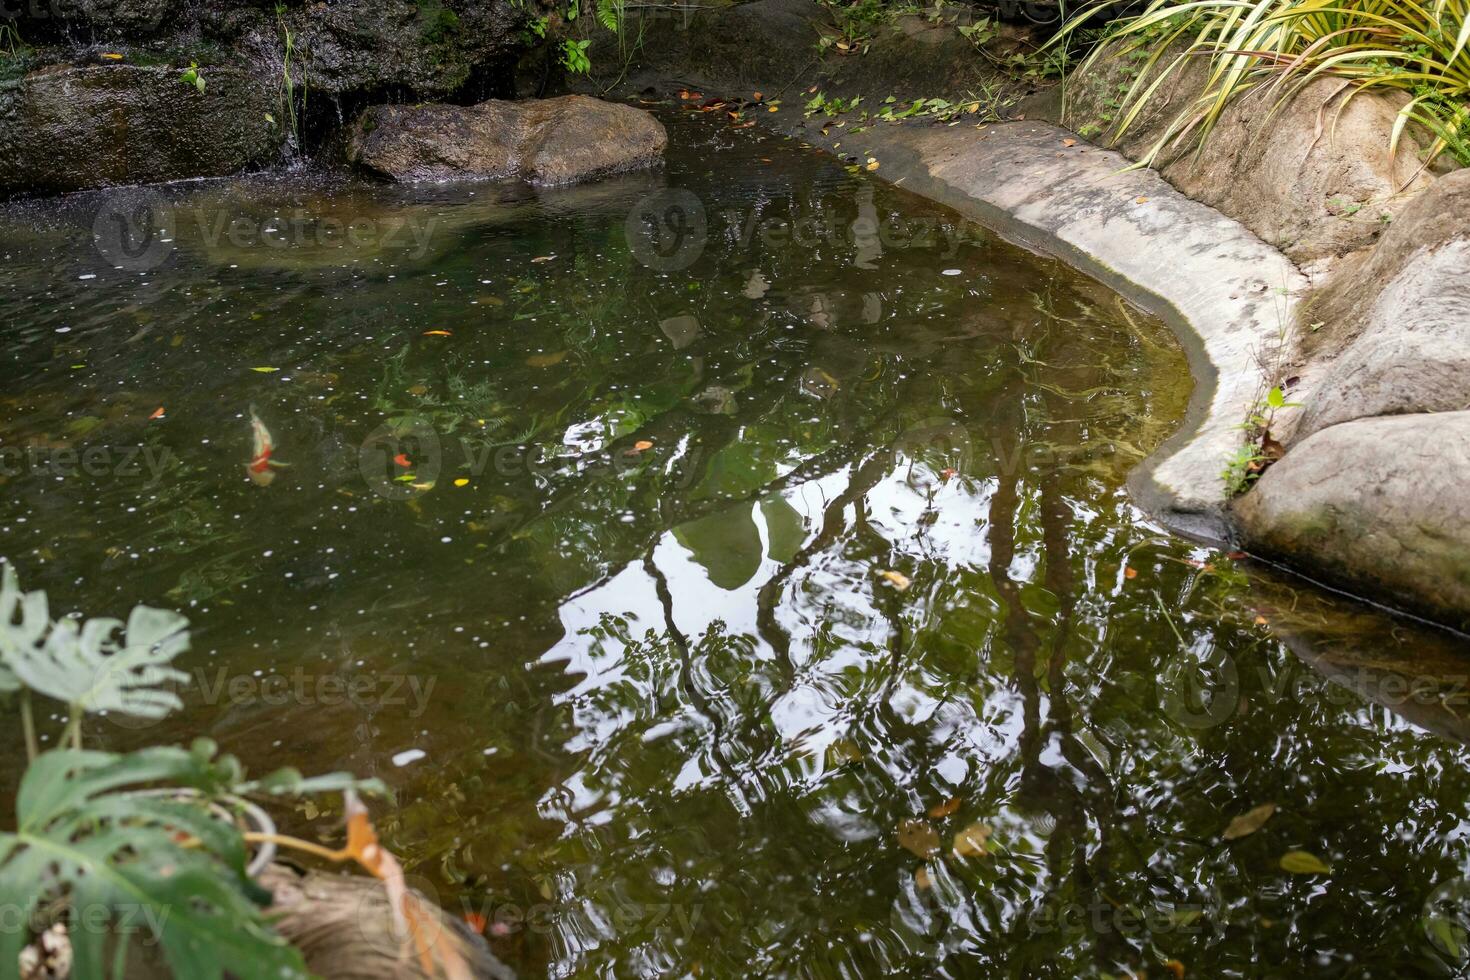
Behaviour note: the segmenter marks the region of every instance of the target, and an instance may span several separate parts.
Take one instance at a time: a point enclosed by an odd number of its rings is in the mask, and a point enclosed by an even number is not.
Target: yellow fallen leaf
[[[874,171],[878,169],[880,165],[878,160],[869,157],[866,163],[865,169],[869,171]]]
[[[252,367],[251,370],[258,373],[273,373],[278,372],[281,368],[268,366],[261,366],[257,367]]]
[[[436,329],[434,330],[429,330],[424,332],[424,336],[452,336],[451,332],[447,330]]]
[[[774,105],[768,106],[768,112],[774,113],[779,111],[779,107]]]
[[[425,385],[419,384],[410,387],[406,389],[407,393],[417,396],[422,396],[427,394],[429,388]]]
[[[906,576],[900,572],[892,570],[885,570],[880,573],[881,577],[887,581],[900,591],[905,591],[911,586],[911,580]]]
[[[557,351],[559,352],[538,354],[528,357],[526,361],[527,365],[538,368],[554,366],[564,360],[568,354],[568,350]]]
[[[987,842],[992,830],[987,824],[977,821],[955,835],[953,849],[955,854],[962,857],[982,855],[988,853]]]
[[[123,54],[112,52],[104,52],[100,54],[101,58],[109,60],[123,60]]]
[[[454,486],[459,487],[467,486],[470,482],[470,480],[466,478],[458,478],[453,481]]]
[[[644,451],[653,447],[654,443],[648,440],[640,440],[634,443],[634,448],[640,451]]]
[[[1330,873],[1331,868],[1314,855],[1308,852],[1298,850],[1288,852],[1281,857],[1279,864],[1282,869],[1288,872],[1296,874],[1307,874]]]
[[[1076,145],[1077,140],[1072,138],[1067,138],[1062,140],[1062,144],[1066,147],[1071,147]]]
[[[939,850],[940,844],[938,834],[926,820],[915,818],[909,818],[900,822],[897,829],[898,843],[904,848],[917,856],[926,859]]]
[[[1142,204],[1148,202],[1149,198],[1145,196],[1140,196],[1136,198],[1136,203]]]
[[[1232,819],[1221,835],[1224,840],[1229,841],[1250,835],[1260,829],[1267,822],[1277,809],[1276,804],[1272,803],[1266,803],[1252,809],[1247,812]]]

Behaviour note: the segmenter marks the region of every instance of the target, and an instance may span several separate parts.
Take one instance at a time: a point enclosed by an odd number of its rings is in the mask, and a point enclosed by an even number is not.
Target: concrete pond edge
[[[1020,121],[987,126],[879,125],[862,133],[861,145],[879,165],[873,176],[944,205],[1028,249],[1059,258],[1166,321],[1180,339],[1196,382],[1188,412],[1176,433],[1130,474],[1130,489],[1137,502],[1174,532],[1221,543],[1232,536],[1222,469],[1244,442],[1241,425],[1267,389],[1267,368],[1285,340],[1307,281],[1289,259],[1229,217],[1178,192],[1153,170],[1133,169],[1123,155],[1088,143],[1066,130],[1042,122]],[[834,154],[842,130],[829,134],[776,126]]]

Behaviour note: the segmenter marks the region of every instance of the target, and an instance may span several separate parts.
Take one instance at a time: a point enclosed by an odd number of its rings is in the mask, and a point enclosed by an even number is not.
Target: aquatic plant
[[[1394,152],[1407,125],[1418,122],[1434,136],[1426,163],[1448,149],[1463,163],[1470,163],[1466,142],[1470,127],[1470,1],[1440,0],[1423,4],[1410,0],[1151,0],[1143,12],[1117,22],[1081,66],[1085,71],[1100,60],[1146,53],[1146,63],[1120,101],[1121,115],[1114,134],[1121,137],[1160,88],[1191,60],[1208,59],[1208,72],[1197,96],[1177,114],[1139,162],[1150,165],[1164,151],[1193,139],[1202,146],[1228,106],[1255,91],[1274,112],[1318,77],[1340,78],[1345,90],[1336,112],[1365,90],[1395,90],[1409,95],[1390,134],[1390,152]],[[1112,5],[1092,2],[1063,26],[1051,45],[1063,47]]]

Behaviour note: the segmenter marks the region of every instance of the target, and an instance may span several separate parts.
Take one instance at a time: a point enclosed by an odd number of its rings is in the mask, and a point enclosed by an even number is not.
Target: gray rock
[[[1263,475],[1253,490],[1234,504],[1245,545],[1255,553],[1277,559],[1384,604],[1409,608],[1458,628],[1470,627],[1470,493],[1470,411],[1360,419],[1335,425],[1306,438]]]
[[[292,33],[299,63],[304,66],[312,90],[331,96],[379,94],[401,89],[420,99],[444,98],[468,83],[474,73],[512,59],[519,45],[516,30],[524,16],[512,3],[496,0],[455,0],[449,2],[398,0],[336,0],[331,4],[310,3],[290,11],[283,22]],[[264,46],[279,47],[273,24]]]
[[[277,159],[282,143],[281,130],[268,122],[264,114],[276,110],[276,93],[265,81],[233,68],[206,69],[207,86],[203,94],[181,80],[179,68],[119,64],[102,66],[52,66],[0,87],[0,195],[68,192],[92,188],[234,174]]]
[[[512,102],[492,100],[468,107],[446,105],[378,106],[364,111],[349,138],[348,157],[352,162],[380,176],[401,182],[471,178],[520,178],[536,184],[567,184],[657,163],[668,143],[664,127],[644,110],[582,96],[567,96],[555,99]]]
[[[1301,334],[1307,357],[1316,364],[1309,398],[1292,439],[1299,440],[1337,423],[1364,417],[1470,409],[1470,244],[1470,171],[1458,171],[1439,179],[1407,208],[1370,252],[1349,258],[1311,298],[1301,318],[1320,327]]]

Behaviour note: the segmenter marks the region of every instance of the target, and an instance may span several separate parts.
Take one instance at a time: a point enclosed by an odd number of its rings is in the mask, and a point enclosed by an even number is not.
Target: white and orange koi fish
[[[274,443],[271,434],[257,414],[253,405],[249,409],[253,441],[253,457],[245,466],[250,479],[259,486],[269,486],[275,478],[275,469],[290,465],[273,459]]]

